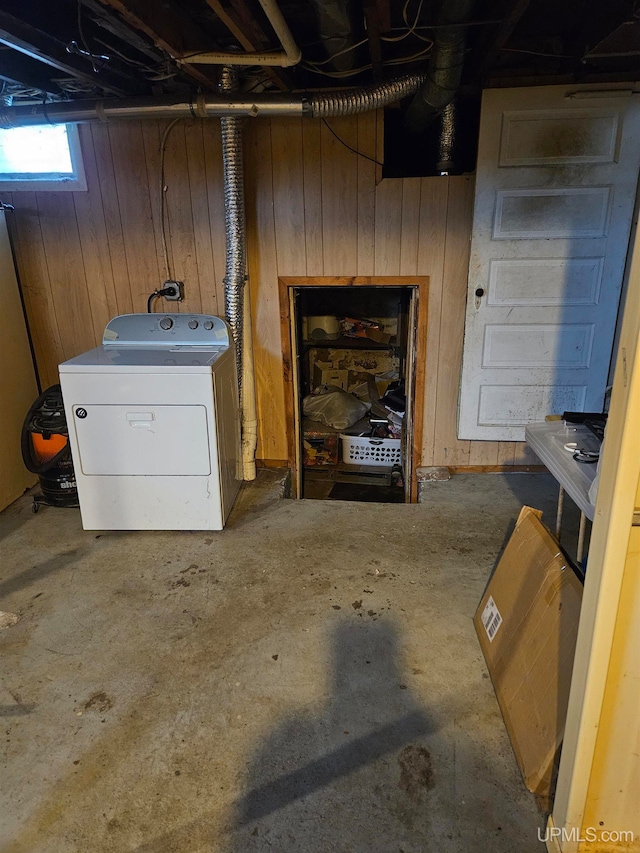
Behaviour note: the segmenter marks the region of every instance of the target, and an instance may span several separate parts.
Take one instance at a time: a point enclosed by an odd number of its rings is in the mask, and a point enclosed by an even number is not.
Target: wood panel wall
[[[528,464],[532,461],[520,443],[457,441],[456,415],[473,198],[472,177],[379,180],[379,167],[373,161],[382,157],[382,119],[379,113],[330,120],[330,126],[346,143],[372,159],[359,156],[340,143],[322,121],[277,118],[248,121],[246,144],[248,255],[252,299],[259,427],[258,458],[270,460],[286,459],[286,443],[277,277],[315,275],[426,275],[431,276],[422,464],[455,466]],[[4,194],[16,208],[10,226],[42,383],[46,386],[57,381],[57,363],[98,344],[105,324],[114,314],[146,310],[146,296],[167,277],[162,244],[160,146],[166,122],[144,121],[79,127],[88,185],[88,192]],[[186,299],[177,309],[223,314],[224,236],[220,138],[218,121],[183,121],[173,128],[167,140],[165,166],[166,233],[170,276],[185,281]]]

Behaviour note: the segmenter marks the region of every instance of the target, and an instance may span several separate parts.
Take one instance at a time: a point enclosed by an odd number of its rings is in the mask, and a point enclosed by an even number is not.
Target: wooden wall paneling
[[[320,120],[304,119],[302,123],[303,158],[303,179],[305,239],[306,259],[306,275],[324,275],[322,212],[322,172],[321,149],[321,130],[322,124]]]
[[[305,237],[305,215],[302,118],[271,118],[271,125],[273,199],[277,266],[279,274],[292,275],[304,275],[307,268]]]
[[[13,215],[9,209],[0,214],[0,303],[2,307],[0,314],[0,337],[4,359],[4,368],[0,374],[0,398],[2,402],[2,417],[0,421],[0,510],[4,509],[37,481],[37,477],[25,469],[19,452],[21,431],[25,415],[38,393],[36,378],[17,278],[10,240],[8,218]],[[3,193],[3,202],[10,203],[9,194]]]
[[[119,314],[131,313],[134,309],[129,282],[129,272],[127,262],[119,203],[116,187],[112,153],[108,125],[94,124],[88,126],[91,131],[99,181],[109,254],[111,261],[117,308]]]
[[[524,442],[514,442],[513,465],[535,465],[539,466],[541,464],[540,460],[529,446]]]
[[[357,268],[357,216],[358,212],[357,197],[357,164],[358,156],[343,145],[323,122],[321,130],[322,158],[322,188],[324,275],[355,275]],[[357,120],[355,116],[327,119],[330,128],[353,149],[357,144]]]
[[[378,110],[375,114],[375,143],[376,149],[375,160],[377,161],[376,170],[376,184],[380,183],[382,179],[382,166],[384,159],[384,110]]]
[[[140,122],[124,121],[109,127],[115,178],[132,302],[134,312],[145,312],[147,296],[165,279],[159,266],[155,248],[154,231],[144,144]]]
[[[439,366],[436,399],[436,423],[434,449],[434,465],[469,465],[470,442],[457,440],[457,412],[465,312],[474,184],[470,177],[450,177],[449,182],[449,199],[447,217],[444,268],[444,295],[441,312]]]
[[[430,278],[429,291],[429,308],[426,350],[426,377],[424,401],[424,417],[422,461],[423,465],[435,465],[434,450],[436,415],[436,399],[440,354],[440,327],[443,298],[443,285],[445,244],[449,182],[448,178],[422,178],[421,182],[419,223],[418,230],[418,268],[421,274],[428,274]]]
[[[100,344],[105,325],[118,313],[118,308],[100,187],[100,177],[97,167],[90,125],[80,125],[79,129],[84,168],[87,182],[87,191],[73,193],[74,206],[88,291],[90,299],[95,341]]]
[[[225,316],[224,282],[226,257],[225,240],[222,152],[220,119],[208,119],[203,121],[202,126],[209,221],[211,233],[217,312],[219,316]],[[247,153],[251,131],[255,124],[251,122],[246,126],[248,131],[245,137],[245,163],[255,155],[255,151],[249,159]]]
[[[56,318],[56,310],[52,295],[35,194],[27,192],[20,192],[12,195],[3,194],[3,199],[15,206],[14,212],[6,216],[25,304],[29,329],[32,337],[40,381],[43,389],[59,381],[57,366],[65,358]]]
[[[357,241],[357,275],[373,275],[375,267],[375,213],[377,168],[376,163],[360,155],[357,160],[358,224]],[[357,115],[357,150],[373,160],[377,160],[376,132],[377,115],[374,111]]]
[[[161,160],[160,149],[162,136],[169,122],[163,121],[146,120],[141,122],[141,130],[145,155],[145,159],[153,235],[153,239],[159,272],[159,277],[156,287],[160,287],[169,274],[166,268],[162,238],[161,217]],[[173,269],[172,247],[170,239],[167,239],[167,252],[169,259],[169,267]],[[155,311],[161,310],[156,301]],[[167,219],[167,232],[169,227]]]
[[[417,274],[418,270],[418,256],[421,184],[421,178],[408,178],[402,180],[402,200],[400,246],[400,273],[404,275]]]
[[[248,146],[250,169],[248,176],[249,194],[248,203],[249,266],[254,335],[254,361],[256,377],[256,397],[258,421],[258,457],[264,459],[287,459],[284,392],[282,373],[282,348],[280,332],[280,316],[273,196],[271,122],[255,122]]]
[[[498,453],[498,465],[512,465],[514,460],[515,442],[499,442]]]
[[[213,256],[213,239],[207,192],[207,175],[203,135],[204,120],[199,119],[185,123],[185,137],[188,159],[190,201],[201,308],[204,313],[218,314],[218,306],[215,270]]]
[[[201,313],[201,302],[192,210],[188,155],[186,141],[185,124],[193,122],[183,120],[173,126],[167,138],[165,157],[165,199],[167,218],[167,239],[170,243],[172,262],[171,274],[176,280],[184,282],[185,296],[182,303],[164,303],[168,307],[188,313]],[[163,275],[159,283],[165,279]]]
[[[468,464],[471,466],[494,466],[498,465],[499,442],[487,441],[471,441],[469,444],[469,459]]]
[[[378,184],[376,188],[374,269],[376,276],[395,275],[400,275],[401,232],[402,222],[402,179],[385,179]]]
[[[72,193],[41,192],[36,194],[36,198],[53,301],[56,306],[56,320],[60,331],[64,355],[67,359],[96,346],[93,320]]]
[[[458,442],[455,433],[473,187],[471,178],[432,178],[379,181],[381,168],[345,148],[319,120],[273,119],[246,123],[247,213],[260,431],[258,456],[265,459],[285,459],[286,450],[277,275],[429,275],[430,287],[422,463],[436,465],[537,464],[523,445]],[[44,385],[57,381],[57,364],[67,356],[92,346],[112,314],[145,310],[146,296],[165,279],[159,228],[159,142],[164,123],[151,121],[88,125],[80,129],[89,187],[88,193],[67,194],[58,206],[59,194],[14,193],[15,214],[9,219],[37,359]],[[169,219],[170,244],[184,262],[190,306],[199,298],[204,310],[224,314],[223,285],[225,254],[220,121],[211,119],[176,126],[168,151]],[[331,126],[350,145],[377,160],[382,157],[382,114],[372,113],[330,120]],[[82,286],[69,289],[70,278]]]

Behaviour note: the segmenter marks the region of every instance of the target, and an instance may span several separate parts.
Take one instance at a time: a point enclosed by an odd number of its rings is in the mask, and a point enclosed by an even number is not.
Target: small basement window
[[[4,129],[0,130],[0,190],[13,191],[74,191],[87,189],[77,129],[75,125],[53,124]]]

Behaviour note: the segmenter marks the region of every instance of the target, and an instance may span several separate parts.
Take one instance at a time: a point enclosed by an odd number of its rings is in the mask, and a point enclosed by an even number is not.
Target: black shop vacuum
[[[78,496],[74,470],[68,438],[68,431],[62,397],[61,386],[57,384],[50,387],[41,394],[29,409],[22,428],[21,446],[24,463],[29,471],[38,475],[42,493],[33,497],[32,512],[37,512],[41,504],[59,507],[78,507]]]

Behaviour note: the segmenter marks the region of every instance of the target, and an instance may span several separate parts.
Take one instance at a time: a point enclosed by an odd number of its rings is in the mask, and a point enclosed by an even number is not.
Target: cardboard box
[[[338,387],[343,390],[347,390],[348,384],[348,370],[336,369],[330,364],[323,362],[316,362],[313,367],[313,390],[325,384]]]
[[[374,327],[367,327],[365,330],[366,337],[378,343],[383,344],[389,344],[392,336],[378,328]]]
[[[564,730],[582,596],[582,585],[556,540],[542,524],[539,511],[526,506],[521,511],[516,527],[481,600],[474,618],[474,623],[516,758],[527,788],[544,800],[552,796]]]

